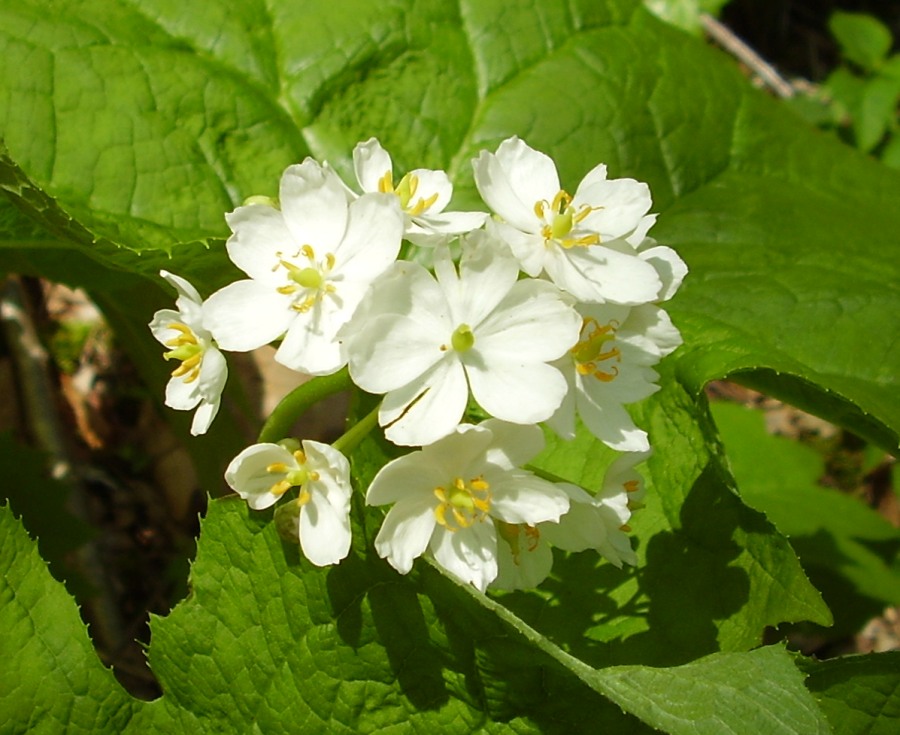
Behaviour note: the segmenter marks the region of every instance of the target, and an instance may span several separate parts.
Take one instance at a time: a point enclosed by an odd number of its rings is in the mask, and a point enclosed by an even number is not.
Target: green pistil
[[[448,494],[448,502],[454,507],[471,511],[475,510],[475,504],[471,493],[468,488],[461,488],[453,487]]]
[[[177,348],[162,354],[165,360],[176,359],[183,362],[202,352],[202,348],[199,344],[193,343],[195,344],[184,344],[177,347]]]
[[[324,279],[321,273],[317,268],[308,267],[301,269],[291,270],[289,274],[290,278],[296,283],[305,288],[314,289],[318,289],[322,286]]]
[[[553,239],[562,239],[572,230],[573,222],[573,215],[568,208],[565,212],[554,215],[550,230]]]
[[[475,342],[475,337],[469,325],[465,324],[461,324],[453,333],[451,337],[451,344],[454,350],[458,352],[465,352],[472,348]]]
[[[578,344],[572,353],[576,361],[583,364],[595,360],[601,353],[606,342],[612,341],[616,338],[614,333],[603,331],[599,331],[593,335]]]
[[[285,478],[291,485],[296,487],[304,485],[309,479],[309,474],[305,468],[300,468],[286,473]]]

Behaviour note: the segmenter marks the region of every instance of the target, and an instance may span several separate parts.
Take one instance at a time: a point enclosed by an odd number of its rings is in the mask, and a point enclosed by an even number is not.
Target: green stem
[[[332,446],[347,456],[377,424],[378,417],[379,405],[347,430],[343,435],[333,442]]]
[[[528,470],[538,477],[553,483],[565,483],[574,484],[559,476],[542,469],[531,464],[523,464],[523,469]]]
[[[324,399],[349,388],[351,383],[347,367],[332,375],[316,377],[297,387],[283,398],[263,425],[258,438],[259,443],[276,442],[285,438],[298,418],[314,405]]]

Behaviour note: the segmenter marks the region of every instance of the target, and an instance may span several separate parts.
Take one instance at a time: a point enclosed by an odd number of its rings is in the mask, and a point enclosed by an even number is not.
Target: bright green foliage
[[[820,590],[835,616],[835,626],[828,633],[837,637],[854,633],[871,617],[879,615],[885,606],[900,604],[900,568],[896,562],[900,544],[900,533],[882,517],[859,501],[836,490],[819,487],[816,482],[823,472],[823,458],[813,450],[795,441],[766,434],[762,413],[731,404],[712,405],[714,416],[727,450],[729,461],[744,500],[751,506],[764,512],[780,531],[789,537],[813,583]]]
[[[828,24],[840,46],[842,57],[850,65],[837,68],[826,80],[825,87],[830,96],[831,117],[833,125],[844,126],[849,122],[852,128],[854,144],[863,151],[873,151],[889,165],[895,167],[899,166],[897,135],[897,106],[900,99],[900,55],[887,56],[893,43],[890,30],[875,17],[858,13],[835,12]]]
[[[120,732],[137,704],[119,685],[110,671],[101,664],[94,651],[72,600],[61,584],[51,578],[37,548],[7,506],[0,506],[0,629],[2,633],[3,664],[0,668],[0,718],[5,732],[76,733]]]
[[[839,43],[845,58],[867,71],[875,71],[891,49],[892,41],[890,30],[876,18],[867,14],[836,11],[829,20],[829,28]]]
[[[889,451],[896,451],[900,429],[899,266],[895,257],[900,177],[808,127],[748,85],[722,55],[667,26],[630,0],[460,1],[227,2],[26,0],[0,8],[0,187],[45,229],[19,233],[16,213],[4,220],[4,258],[47,276],[64,269],[91,287],[161,396],[165,369],[145,326],[155,308],[173,298],[147,280],[161,267],[191,278],[204,296],[238,274],[224,255],[225,213],[251,194],[274,195],[281,169],[311,152],[346,173],[353,144],[375,134],[393,155],[398,174],[413,167],[447,168],[455,182],[459,207],[476,206],[469,160],[513,133],[554,157],[568,189],[596,162],[606,161],[612,176],[648,180],[660,219],[653,236],[680,251],[692,272],[669,309],[686,342],[665,364],[660,392],[637,409],[657,451],[648,466],[649,506],[633,518],[641,568],[628,572],[572,554],[538,593],[485,598],[422,565],[406,580],[376,559],[370,545],[376,513],[357,518],[352,558],[330,570],[312,568],[279,539],[270,518],[232,502],[213,504],[203,524],[190,598],[154,625],[149,660],[165,691],[160,701],[135,708],[131,731],[303,731],[472,731],[647,732],[647,725],[676,733],[826,732],[824,720],[783,649],[757,647],[765,627],[788,621],[828,622],[828,613],[785,538],[759,513],[742,504],[700,391],[708,380],[733,375],[851,427]],[[20,606],[0,636],[13,651],[60,635],[81,657],[56,667],[77,684],[56,688],[46,708],[113,702],[111,679],[81,685],[91,653],[59,588],[7,575],[19,595],[56,600],[33,643]],[[582,436],[571,446],[554,441],[540,461],[545,468],[596,489],[608,458],[598,444]],[[378,442],[365,442],[354,457],[354,477],[365,482],[379,456]],[[14,691],[5,686],[0,705],[20,730],[33,721]],[[213,435],[200,445],[207,465],[222,468],[234,449]],[[35,552],[3,547],[4,568]]]
[[[847,657],[824,662],[805,662],[802,667],[808,672],[807,686],[819,702],[834,732],[843,735],[893,735],[900,720],[900,653],[895,652]]]

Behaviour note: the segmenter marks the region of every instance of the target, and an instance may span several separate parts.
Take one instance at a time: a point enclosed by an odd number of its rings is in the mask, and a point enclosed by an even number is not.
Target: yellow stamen
[[[444,487],[436,487],[433,492],[439,502],[433,511],[437,522],[451,532],[470,527],[475,523],[484,520],[490,509],[490,486],[481,475],[466,483],[461,477],[455,478],[449,489]]]
[[[544,224],[540,230],[547,246],[554,242],[567,250],[573,247],[586,247],[600,243],[601,239],[598,233],[590,233],[573,237],[569,236],[575,225],[579,224],[593,211],[600,208],[582,205],[576,209],[572,207],[572,196],[561,189],[554,197],[552,203],[542,199],[534,204],[534,211],[537,216]]]
[[[266,472],[271,473],[285,473],[289,471],[289,469],[287,465],[281,462],[271,464],[266,467]]]
[[[279,497],[288,491],[293,485],[286,479],[282,479],[282,480],[272,485],[270,489],[271,493]]]
[[[628,480],[623,483],[623,486],[627,492],[631,493],[639,491],[639,482],[636,480]]]
[[[582,331],[582,337],[579,341],[570,351],[575,361],[576,371],[581,375],[591,375],[603,382],[610,382],[615,379],[619,371],[616,365],[603,366],[602,363],[613,360],[617,362],[621,362],[621,354],[618,347],[609,347],[606,343],[615,341],[615,334],[617,323],[611,322],[605,325],[601,325],[593,317],[587,317],[583,320]]]

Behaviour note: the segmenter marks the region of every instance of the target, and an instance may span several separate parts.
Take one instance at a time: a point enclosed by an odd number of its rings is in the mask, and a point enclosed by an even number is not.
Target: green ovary
[[[316,268],[309,267],[290,271],[290,278],[296,283],[305,288],[314,289],[319,289],[322,285],[324,281],[323,274]]]
[[[465,324],[461,324],[453,333],[451,337],[451,344],[454,350],[458,352],[464,352],[472,348],[475,342],[475,337],[469,325]]]

